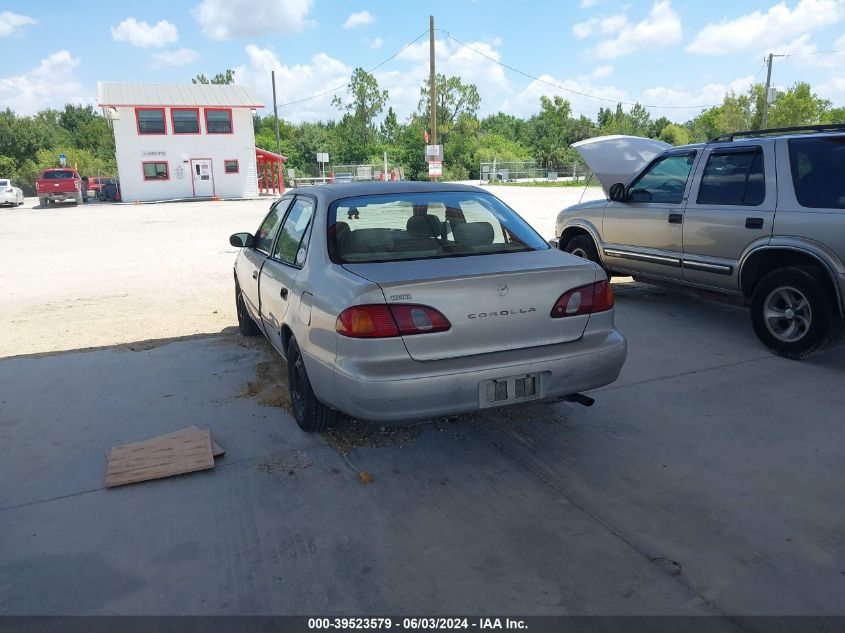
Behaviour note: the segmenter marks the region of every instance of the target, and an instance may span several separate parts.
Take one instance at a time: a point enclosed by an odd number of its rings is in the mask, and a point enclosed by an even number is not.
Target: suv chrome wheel
[[[796,342],[806,335],[812,324],[812,309],[806,296],[796,288],[789,286],[780,286],[770,292],[765,301],[765,324],[770,333],[779,340],[788,343]]]

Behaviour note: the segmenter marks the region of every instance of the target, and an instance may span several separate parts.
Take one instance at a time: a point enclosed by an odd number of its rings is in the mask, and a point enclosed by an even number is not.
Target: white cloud
[[[605,19],[601,26],[602,34],[617,33],[616,37],[601,41],[595,47],[595,55],[602,59],[611,59],[630,54],[643,49],[663,48],[680,42],[682,37],[682,23],[672,8],[670,0],[658,0],[652,7],[647,18],[634,24],[630,23],[625,15],[615,15]]]
[[[302,31],[315,23],[306,18],[314,0],[261,0],[257,3],[253,0],[203,0],[192,11],[206,36],[214,40],[226,40],[232,38],[243,38],[274,33],[283,35]]]
[[[756,78],[752,75],[746,75],[735,79],[727,84],[719,83],[711,83],[701,86],[696,89],[688,89],[683,86],[655,87],[644,90],[639,99],[642,103],[677,107],[650,109],[653,117],[665,116],[679,122],[689,120],[699,113],[697,108],[678,108],[678,106],[700,105],[702,110],[709,106],[720,104],[728,93],[745,94]]]
[[[613,65],[605,65],[596,68],[591,74],[590,72],[590,77],[595,78],[601,78],[609,76],[613,71]]]
[[[585,9],[591,8],[600,2],[600,0],[581,0],[580,7],[580,8]]]
[[[368,11],[363,11],[351,13],[341,28],[348,29],[352,29],[356,27],[373,23],[375,20],[374,16]]]
[[[152,56],[152,67],[157,68],[168,66],[183,66],[197,61],[200,57],[200,53],[194,49],[186,48],[170,51],[163,51]]]
[[[599,22],[598,18],[594,17],[586,21],[574,24],[571,29],[574,36],[578,39],[584,39],[590,36]]]
[[[163,47],[178,40],[178,32],[176,26],[166,20],[162,20],[153,25],[143,21],[139,21],[132,17],[124,20],[115,27],[111,27],[112,36],[115,41],[126,42],[138,47]]]
[[[349,81],[353,69],[342,62],[323,53],[313,56],[308,64],[285,65],[273,50],[250,44],[245,49],[249,63],[235,68],[236,83],[246,84],[254,88],[267,106],[261,113],[263,117],[272,113],[272,86],[270,80],[271,70],[276,72],[277,99],[280,104],[300,99],[341,86]],[[324,120],[337,117],[337,110],[331,104],[333,94],[327,94],[317,99],[279,109],[279,117],[294,122]],[[344,94],[346,89],[342,88],[337,94]]]
[[[369,47],[373,49],[380,49],[384,42],[382,38],[377,37],[372,40],[366,40]]]
[[[0,14],[0,38],[6,37],[12,35],[18,29],[24,26],[37,24],[36,20],[29,16],[18,14],[8,11],[2,11]]]
[[[84,94],[82,85],[75,74],[81,61],[66,50],[62,50],[42,59],[38,66],[21,75],[0,78],[0,102],[22,115],[29,115],[48,107],[61,107],[66,103],[95,103],[94,97]]]
[[[799,0],[794,9],[790,9],[784,1],[773,6],[765,13],[758,10],[735,19],[706,25],[696,36],[691,44],[686,47],[686,51],[707,55],[722,55],[744,50],[759,52],[780,52],[779,48],[788,46],[815,29],[828,26],[842,19],[845,14],[845,5],[839,0]]]

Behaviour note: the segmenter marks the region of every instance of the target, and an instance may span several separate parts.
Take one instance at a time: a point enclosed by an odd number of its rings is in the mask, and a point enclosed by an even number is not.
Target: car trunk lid
[[[551,319],[550,312],[560,295],[573,288],[594,283],[597,278],[597,269],[593,264],[553,249],[542,251],[382,263],[344,264],[346,269],[380,285],[388,304],[419,304],[436,308],[450,321],[451,327],[448,331],[404,336],[403,340],[411,358],[421,361],[451,358],[572,341],[581,337],[590,315]]]
[[[661,141],[641,137],[620,135],[611,135],[587,139],[572,144],[601,184],[606,196],[609,196],[610,187],[616,183],[626,184],[648,163],[656,156],[672,146]]]

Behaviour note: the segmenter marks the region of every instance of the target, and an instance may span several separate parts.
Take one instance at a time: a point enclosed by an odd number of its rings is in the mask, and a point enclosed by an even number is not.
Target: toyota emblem
[[[501,284],[496,286],[496,291],[499,296],[503,296],[507,294],[508,292],[508,286],[505,284]]]

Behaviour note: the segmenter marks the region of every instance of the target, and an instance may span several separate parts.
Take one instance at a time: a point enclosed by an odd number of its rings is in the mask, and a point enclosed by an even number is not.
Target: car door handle
[[[764,222],[763,218],[747,217],[745,223],[745,228],[752,229],[762,229]]]
[[[675,224],[681,224],[683,221],[683,215],[679,213],[670,213],[668,216],[668,222]]]
[[[283,300],[287,300],[288,296],[288,289],[283,287],[282,287],[280,291],[280,295]]]
[[[252,273],[252,277],[253,279],[257,279],[258,275],[258,271],[256,270],[255,269]]]

